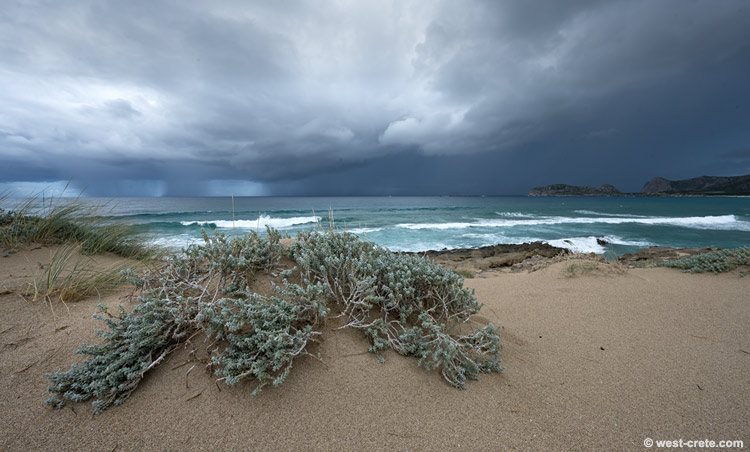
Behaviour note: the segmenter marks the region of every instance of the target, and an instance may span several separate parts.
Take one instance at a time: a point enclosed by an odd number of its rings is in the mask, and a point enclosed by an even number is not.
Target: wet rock
[[[503,244],[478,248],[430,251],[419,253],[407,253],[430,257],[434,261],[448,268],[472,268],[479,271],[506,267],[510,267],[531,258],[549,258],[561,255],[570,254],[569,250],[557,247],[541,242],[533,242],[521,244]]]

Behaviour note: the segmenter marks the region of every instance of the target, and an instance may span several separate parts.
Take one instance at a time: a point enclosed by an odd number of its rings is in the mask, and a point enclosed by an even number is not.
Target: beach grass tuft
[[[60,301],[64,303],[77,301],[92,296],[100,296],[117,288],[124,280],[123,271],[132,268],[132,264],[126,263],[103,268],[90,258],[80,254],[80,245],[62,245],[55,250],[46,266],[39,264],[40,269],[34,275],[27,291],[35,301],[41,299],[47,302]]]
[[[466,269],[457,269],[453,271],[462,277],[468,279],[472,279],[476,276],[473,274],[475,273],[470,270]]]
[[[597,270],[598,266],[597,262],[591,260],[583,259],[576,259],[567,264],[564,269],[566,276],[572,278],[591,274]]]
[[[85,204],[81,198],[68,199],[57,197],[50,198],[40,195],[14,202],[7,196],[0,196],[0,204],[11,208],[0,208],[0,245],[5,251],[15,250],[26,244],[32,243],[45,244],[79,244],[81,253],[91,255],[110,252],[126,258],[143,259],[153,256],[155,250],[146,244],[146,239],[137,226],[102,216],[101,212],[106,211],[106,206]]]
[[[575,253],[566,257],[564,261],[567,261],[562,270],[563,275],[568,278],[575,278],[585,276],[613,276],[625,274],[625,270],[622,264],[617,261],[610,260],[603,256],[588,254]]]

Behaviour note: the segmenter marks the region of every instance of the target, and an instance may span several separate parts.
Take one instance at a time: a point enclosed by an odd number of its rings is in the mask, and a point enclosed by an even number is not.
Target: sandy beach
[[[722,274],[686,274],[667,268],[636,268],[619,271],[594,271],[572,277],[564,260],[532,273],[491,272],[465,282],[485,305],[475,321],[502,325],[504,373],[481,376],[462,391],[450,387],[438,373],[417,367],[416,359],[386,353],[383,365],[367,349],[366,339],[358,332],[327,325],[323,341],[316,348],[323,360],[299,359],[287,380],[278,388],[265,388],[258,397],[251,397],[252,381],[233,386],[219,385],[204,363],[207,358],[204,341],[198,337],[149,374],[125,404],[93,416],[90,403],[70,404],[58,411],[44,405],[48,383],[43,374],[63,369],[82,357],[73,354],[80,344],[98,340],[93,331],[102,325],[91,317],[100,301],[114,308],[119,302],[128,306],[127,291],[73,303],[51,307],[18,296],[37,262],[48,261],[52,248],[45,247],[0,258],[0,449],[20,451],[94,450],[98,451],[187,450],[329,451],[372,450],[429,451],[646,450],[643,440],[741,440],[750,445],[750,279],[733,272]]]

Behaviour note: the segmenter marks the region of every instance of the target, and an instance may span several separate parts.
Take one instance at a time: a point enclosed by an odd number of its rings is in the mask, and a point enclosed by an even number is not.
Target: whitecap
[[[228,229],[235,228],[247,229],[264,228],[268,226],[278,229],[281,229],[304,224],[315,223],[319,221],[322,217],[314,216],[302,217],[280,218],[273,218],[267,215],[262,215],[257,219],[252,220],[240,219],[234,221],[230,220],[209,220],[183,221],[179,222],[184,226],[196,225],[207,226],[211,225],[220,228]]]
[[[575,237],[552,240],[548,240],[544,242],[559,248],[565,248],[574,252],[603,254],[606,250],[604,247],[597,242],[597,237],[590,236],[588,237]]]
[[[366,234],[368,233],[381,231],[384,229],[382,228],[376,227],[374,228],[356,228],[346,229],[346,232],[359,235],[360,234]]]
[[[488,228],[567,224],[632,224],[655,225],[674,226],[694,229],[711,230],[727,230],[750,231],[750,222],[738,220],[735,215],[721,215],[717,216],[669,217],[543,217],[532,219],[519,220],[489,219],[477,219],[473,222],[421,223],[404,223],[396,225],[396,227],[418,230],[423,229],[462,229],[483,227]]]
[[[197,238],[186,234],[182,234],[177,236],[173,236],[159,237],[149,241],[149,244],[154,246],[174,250],[184,249],[193,244],[203,244],[204,242],[202,238]]]

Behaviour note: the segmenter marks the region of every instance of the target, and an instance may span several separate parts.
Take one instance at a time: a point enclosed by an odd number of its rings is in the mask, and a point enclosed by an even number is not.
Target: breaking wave
[[[266,215],[261,215],[258,219],[250,220],[241,219],[233,221],[231,220],[209,220],[187,221],[179,222],[184,226],[198,225],[213,226],[217,228],[239,228],[244,229],[265,228],[266,225],[277,229],[281,229],[304,224],[315,223],[319,221],[321,217],[315,216],[284,218],[273,218]]]
[[[569,249],[574,252],[603,254],[606,250],[605,246],[599,243],[599,240],[612,244],[630,246],[647,247],[653,245],[652,243],[643,241],[630,241],[614,236],[587,236],[585,237],[574,237],[551,240],[545,240],[545,242],[553,246]]]
[[[694,229],[713,230],[727,230],[750,231],[750,222],[738,220],[735,215],[721,215],[719,216],[684,217],[564,217],[560,216],[554,217],[542,217],[531,219],[478,219],[473,222],[421,223],[406,223],[398,224],[397,227],[416,230],[423,229],[438,229],[496,228],[523,226],[570,224],[632,224],[655,225],[674,226]]]

